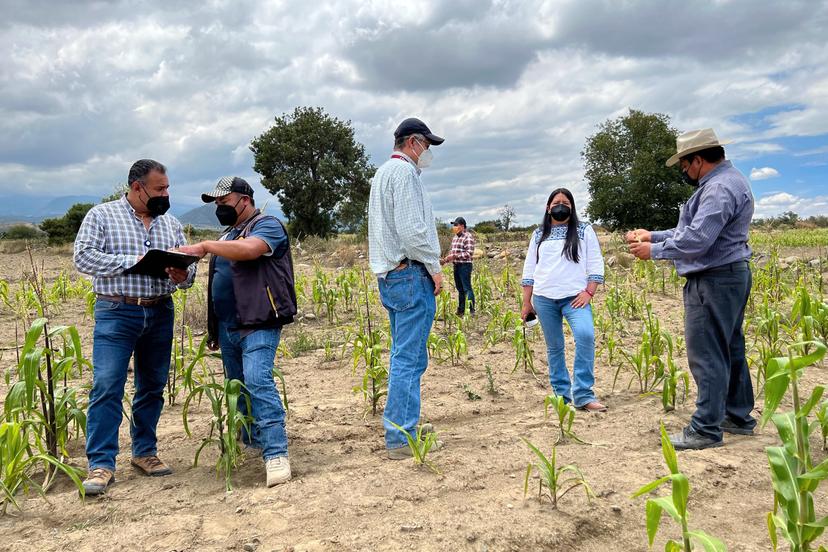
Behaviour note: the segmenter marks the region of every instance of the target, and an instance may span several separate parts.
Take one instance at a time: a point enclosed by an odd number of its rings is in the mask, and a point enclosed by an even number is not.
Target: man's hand
[[[186,269],[182,269],[171,267],[167,267],[165,270],[169,277],[174,283],[178,284],[182,283],[186,281],[189,275],[188,271]]]
[[[198,242],[197,244],[187,245],[182,246],[174,250],[185,254],[198,256],[199,258],[203,258],[207,253],[203,244]]]
[[[640,259],[645,260],[649,260],[651,257],[651,248],[652,244],[649,242],[645,242],[634,242],[629,245],[630,251],[634,256]]]
[[[528,314],[536,312],[531,301],[525,301],[521,310],[521,320],[525,321]]]
[[[431,275],[435,287],[434,291],[434,295],[437,296],[441,293],[442,289],[442,273],[436,273]]]
[[[582,308],[589,304],[592,298],[592,297],[587,291],[582,291],[571,301],[570,305],[574,308]]]
[[[647,230],[643,229],[638,229],[629,231],[625,234],[625,238],[628,244],[644,242],[651,242],[651,232]]]

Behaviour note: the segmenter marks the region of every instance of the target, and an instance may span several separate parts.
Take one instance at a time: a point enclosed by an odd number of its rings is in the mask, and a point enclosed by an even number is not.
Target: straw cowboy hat
[[[670,157],[665,164],[669,167],[675,165],[681,158],[691,153],[710,148],[730,144],[732,140],[722,141],[719,140],[712,128],[689,131],[678,136],[676,141],[677,145],[677,153]]]

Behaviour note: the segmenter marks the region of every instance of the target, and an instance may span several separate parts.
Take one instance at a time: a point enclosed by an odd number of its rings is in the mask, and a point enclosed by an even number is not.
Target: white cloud
[[[784,212],[792,211],[803,217],[828,214],[828,196],[804,197],[784,192],[777,192],[763,197],[755,201],[754,218],[767,218],[777,216]]]
[[[774,168],[770,167],[764,167],[762,168],[752,168],[750,174],[750,179],[755,181],[759,180],[763,180],[780,176],[779,171]]]
[[[0,24],[0,118],[0,196],[25,190],[54,194],[55,182],[78,193],[105,196],[125,177],[132,159],[154,157],[169,166],[176,202],[198,204],[198,194],[220,176],[236,173],[258,184],[247,144],[270,125],[274,117],[300,106],[321,106],[339,119],[350,120],[376,165],[386,158],[397,121],[412,115],[421,117],[447,142],[435,150],[435,166],[423,174],[438,216],[447,219],[467,212],[469,221],[488,217],[505,203],[515,206],[520,224],[537,221],[550,189],[564,185],[574,192],[580,212],[589,202],[580,152],[597,125],[632,108],[669,114],[676,129],[714,127],[720,137],[738,140],[727,154],[735,159],[788,154],[777,138],[828,133],[828,57],[821,23],[828,15],[828,5],[801,0],[779,3],[744,0],[672,6],[669,18],[662,3],[648,1],[613,3],[596,0],[424,0],[415,7],[389,12],[384,2],[357,0],[323,3],[289,0],[172,3],[148,0],[137,24],[131,2],[96,2],[83,10],[44,0],[9,0],[8,15]],[[768,111],[764,132],[737,116]],[[710,25],[684,25],[701,17]],[[642,28],[639,22],[659,20],[660,24]]]

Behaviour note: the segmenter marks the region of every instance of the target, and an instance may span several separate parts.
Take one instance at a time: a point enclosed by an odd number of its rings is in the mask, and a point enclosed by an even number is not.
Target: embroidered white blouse
[[[535,229],[530,239],[523,270],[522,286],[534,286],[533,293],[550,299],[562,299],[572,297],[584,290],[589,281],[604,283],[604,263],[597,236],[589,223],[579,222],[578,227],[579,249],[579,262],[575,263],[568,259],[563,253],[567,229],[567,225],[553,225],[549,236],[540,244],[542,228]]]

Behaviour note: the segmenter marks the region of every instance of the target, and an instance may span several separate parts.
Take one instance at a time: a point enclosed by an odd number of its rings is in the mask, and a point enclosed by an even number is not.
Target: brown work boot
[[[143,457],[133,457],[131,460],[131,465],[147,476],[164,476],[172,474],[172,470],[162,461],[155,455],[151,456]]]
[[[102,494],[110,484],[115,482],[114,473],[106,468],[94,468],[87,474],[87,478],[83,482],[84,492],[86,496],[93,496]]]

